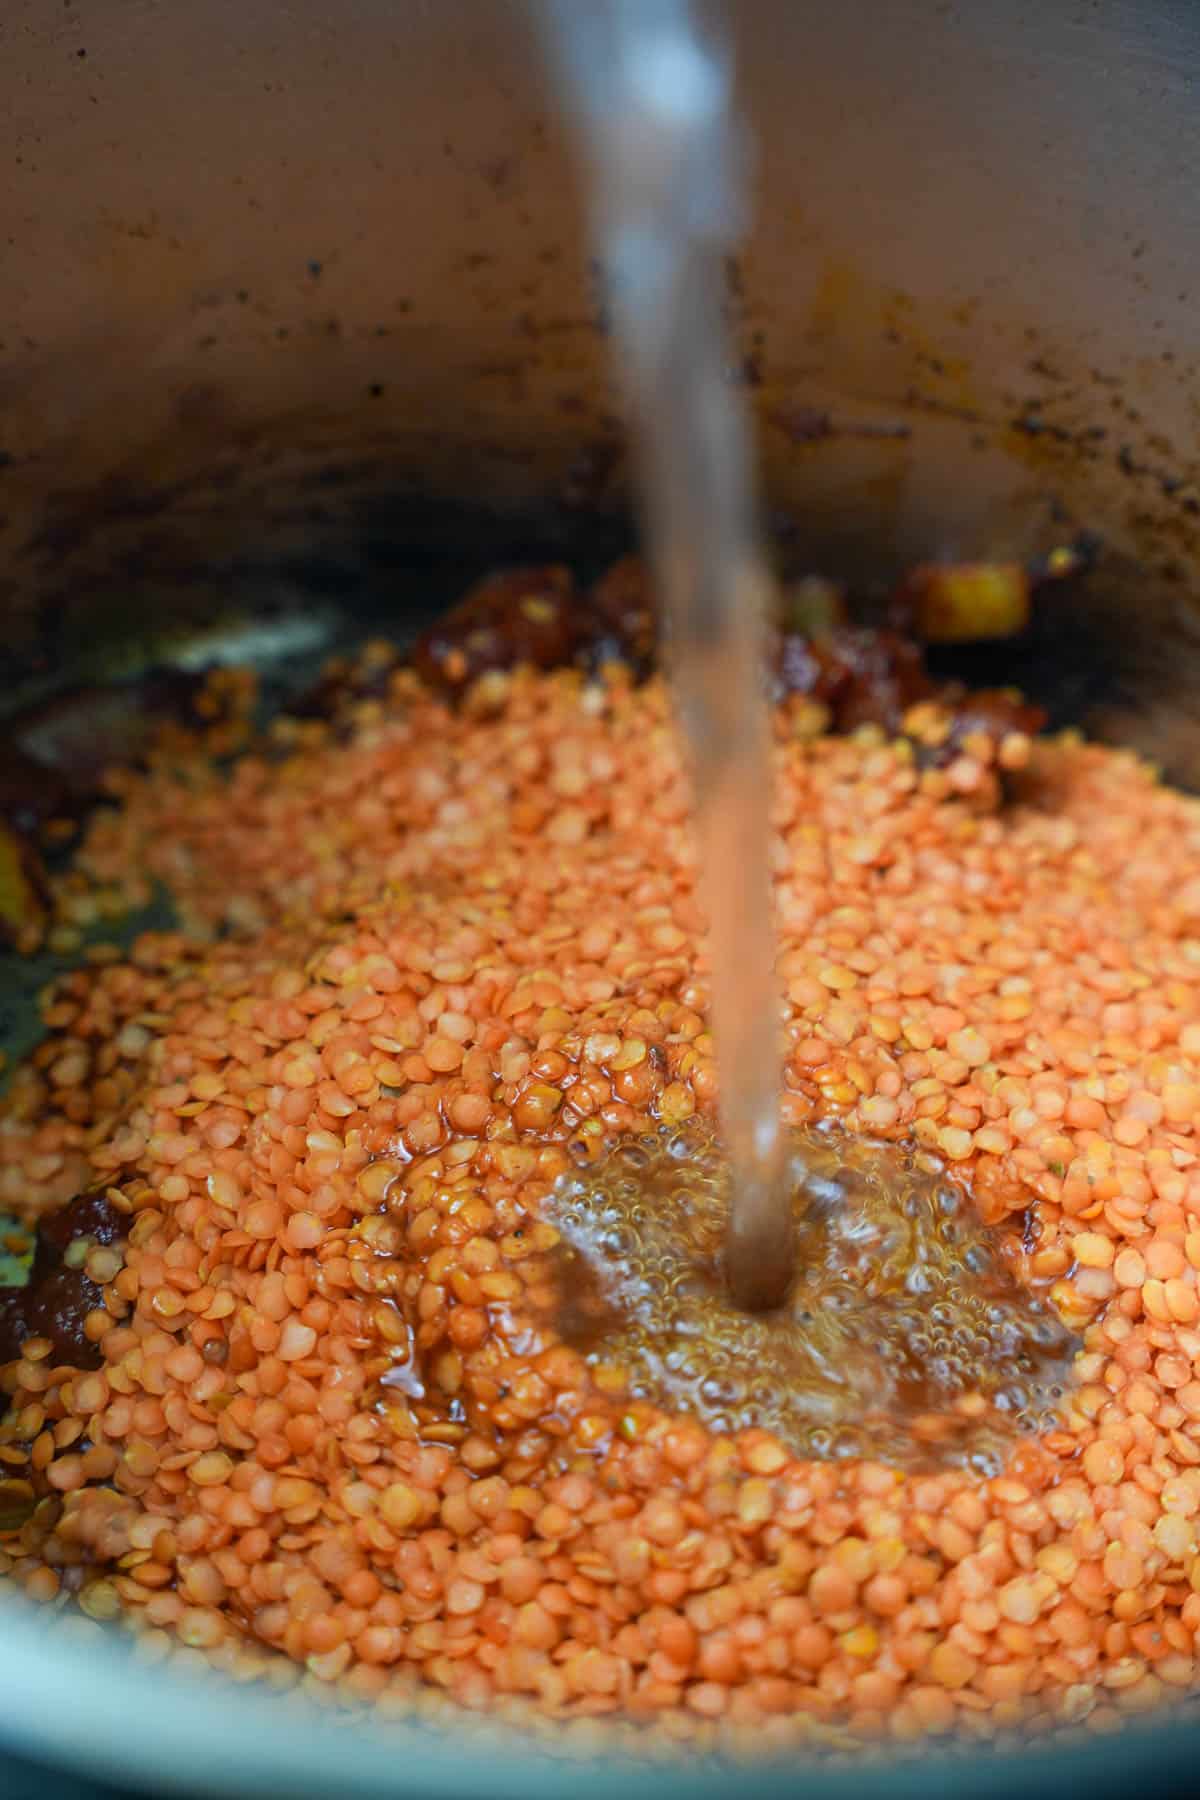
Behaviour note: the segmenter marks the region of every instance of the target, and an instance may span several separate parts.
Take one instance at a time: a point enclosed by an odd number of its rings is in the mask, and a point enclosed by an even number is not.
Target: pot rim
[[[948,1795],[958,1800],[999,1800],[1020,1788],[1033,1793],[1088,1783],[1094,1798],[1127,1786],[1130,1777],[1152,1754],[1157,1782],[1169,1790],[1171,1769],[1193,1770],[1200,1735],[1195,1722],[1179,1718],[1132,1725],[1117,1736],[1016,1748],[938,1751],[898,1763],[874,1756],[825,1765],[797,1755],[757,1765],[681,1757],[673,1761],[553,1753],[479,1719],[454,1730],[411,1722],[339,1717],[212,1676],[187,1677],[137,1664],[129,1642],[114,1635],[104,1648],[59,1634],[27,1601],[0,1600],[0,1691],[4,1696],[4,1729],[13,1748],[78,1773],[162,1792],[290,1797],[415,1795],[447,1797],[487,1795],[489,1800],[552,1800],[569,1782],[574,1800],[610,1795],[618,1785],[625,1800],[673,1791],[703,1800],[753,1781],[764,1798],[802,1793],[813,1800]]]

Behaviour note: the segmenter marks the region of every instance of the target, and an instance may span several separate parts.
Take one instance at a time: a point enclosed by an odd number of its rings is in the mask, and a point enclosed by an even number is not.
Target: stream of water
[[[742,237],[742,145],[734,117],[729,59],[718,36],[705,32],[687,0],[545,0],[542,11],[590,172],[596,228],[640,471],[644,537],[664,605],[669,673],[692,776],[702,899],[706,910],[721,1131],[733,1181],[725,1264],[734,1301],[757,1311],[780,1303],[789,1285],[793,1260],[792,1188],[781,1133],[779,1017],[769,876],[770,725],[763,685],[763,637],[770,585],[759,543],[748,431],[738,390],[730,378],[731,348],[724,313],[728,260]]]

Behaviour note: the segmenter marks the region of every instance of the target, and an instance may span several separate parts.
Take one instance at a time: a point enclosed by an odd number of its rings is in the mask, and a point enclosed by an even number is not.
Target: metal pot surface
[[[363,619],[400,621],[452,591],[463,571],[529,552],[590,555],[625,535],[629,482],[604,338],[604,297],[588,259],[576,176],[517,0],[356,0],[335,9],[306,0],[202,0],[184,9],[149,0],[9,0],[0,34],[0,209],[6,250],[0,287],[0,665],[8,709],[63,682],[219,640],[239,655],[272,634],[311,650]],[[1064,600],[1056,657],[1040,676],[1050,700],[1159,757],[1180,780],[1200,779],[1194,700],[1200,548],[1200,235],[1192,227],[1200,140],[1200,13],[1185,0],[846,0],[836,9],[744,0],[735,9],[744,103],[759,135],[755,230],[728,289],[779,542],[795,561],[870,582],[925,556],[1028,557],[1085,530],[1102,546],[1085,590]],[[276,1794],[550,1795],[565,1778],[561,1761],[466,1728],[452,1740],[398,1726],[341,1728],[255,1695],[169,1680],[117,1654],[100,1662],[37,1618],[6,1606],[0,1636],[3,1732],[15,1744],[101,1776],[170,1791]],[[763,1792],[988,1794],[1076,1783],[1115,1793],[1145,1762],[1150,1734],[1133,1728],[1107,1743],[840,1769],[788,1765],[760,1777]],[[728,1792],[729,1770],[587,1763],[566,1776],[578,1793]],[[1156,1781],[1195,1764],[1196,1731],[1179,1722],[1153,1732]]]

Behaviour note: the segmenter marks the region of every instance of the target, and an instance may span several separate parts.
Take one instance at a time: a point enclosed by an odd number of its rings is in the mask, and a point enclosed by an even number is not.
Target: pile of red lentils
[[[0,1571],[38,1600],[135,1630],[141,1652],[408,1712],[456,1707],[553,1722],[611,1716],[691,1743],[890,1739],[1120,1721],[1192,1690],[1200,1615],[1200,810],[1129,755],[1068,738],[1002,744],[1001,764],[1020,771],[1004,805],[982,744],[939,768],[878,728],[821,736],[809,704],[785,701],[776,712],[775,859],[788,1113],[911,1144],[963,1182],[987,1223],[1020,1229],[1019,1269],[1085,1337],[1061,1429],[1021,1442],[996,1478],[795,1459],[764,1431],[725,1437],[627,1398],[619,1367],[590,1366],[543,1327],[554,1237],[541,1206],[557,1178],[625,1136],[713,1111],[715,1079],[684,777],[662,687],[613,670],[492,673],[452,709],[403,670],[342,729],[293,722],[228,772],[197,758],[124,778],[120,806],[92,822],[79,866],[102,889],[166,882],[183,924],[61,981],[47,999],[48,1042],[14,1082],[0,1130],[0,1202],[35,1219],[85,1189],[107,1195],[125,1236],[68,1248],[96,1290],[75,1365],[36,1335],[4,1371],[0,1476],[29,1508],[0,1540]]]

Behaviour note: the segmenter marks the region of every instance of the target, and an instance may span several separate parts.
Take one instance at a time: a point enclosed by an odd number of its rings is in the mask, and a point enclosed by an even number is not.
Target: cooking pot
[[[253,0],[8,0],[1,29],[0,596],[5,708],[154,660],[300,660],[368,625],[404,632],[481,569],[509,557],[595,559],[625,539],[629,480],[604,334],[605,294],[587,253],[576,172],[517,1]],[[754,233],[729,277],[728,301],[781,558],[870,586],[927,557],[1034,559],[1083,534],[1095,549],[1087,580],[1057,588],[1022,647],[989,655],[988,678],[1015,674],[1062,719],[1138,745],[1184,783],[1200,776],[1194,699],[1200,535],[1200,236],[1192,223],[1200,141],[1200,14],[1185,0],[843,0],[837,9],[741,0],[734,10],[741,86],[758,138]],[[473,1719],[443,1735],[395,1723],[345,1726],[268,1696],[175,1677],[77,1643],[56,1622],[6,1601],[0,1625],[0,1720],[10,1745],[96,1777],[175,1792],[462,1795],[726,1790],[747,1776],[712,1766],[561,1762],[555,1744],[512,1743]],[[1179,1718],[1097,1741],[832,1767],[794,1761],[756,1777],[763,1792],[1000,1794],[1016,1786],[1124,1788],[1151,1752],[1160,1787],[1191,1772],[1200,1731]]]

